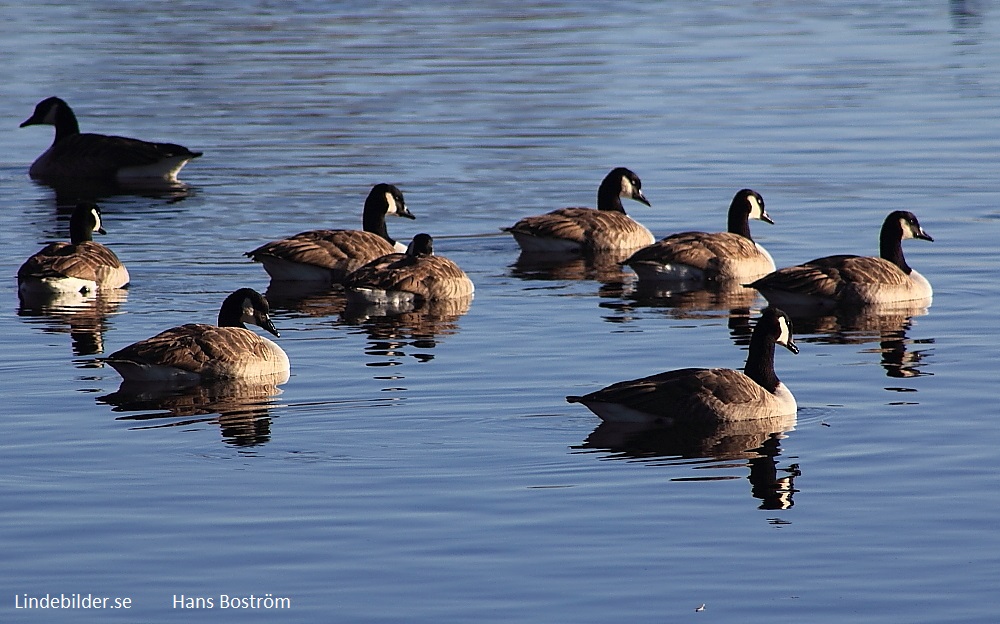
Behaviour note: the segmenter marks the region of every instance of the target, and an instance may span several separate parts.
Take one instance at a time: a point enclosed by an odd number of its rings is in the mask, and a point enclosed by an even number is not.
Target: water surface
[[[16,622],[178,621],[501,622],[518,621],[991,622],[996,620],[998,478],[995,469],[996,298],[1000,71],[998,12],[992,2],[879,3],[510,3],[437,5],[185,2],[150,5],[97,1],[3,6],[0,177],[4,214],[0,318],[4,453],[0,453],[1,620]],[[877,317],[798,319],[799,356],[778,352],[776,368],[801,405],[795,421],[680,436],[610,428],[563,396],[680,366],[742,366],[751,322],[764,302],[750,293],[647,294],[620,267],[519,263],[515,241],[498,231],[521,217],[568,205],[594,205],[597,183],[615,165],[636,170],[652,206],[626,205],[657,237],[688,229],[720,230],[733,192],[747,186],[762,193],[776,225],[753,224],[754,236],[783,266],[830,253],[876,253],[878,225],[891,209],[913,210],[936,242],[906,241],[907,258],[936,288],[931,309]],[[50,128],[16,128],[39,100],[57,93],[75,107],[82,129],[179,143],[206,153],[182,172],[183,192],[99,193],[110,245],[128,266],[134,282],[125,294],[57,305],[21,305],[13,277],[20,263],[44,242],[68,237],[68,213],[82,192],[35,184],[26,169],[51,141]],[[463,266],[478,287],[471,306],[387,318],[347,309],[339,292],[276,285],[241,253],[275,238],[318,227],[357,227],[366,191],[382,180],[399,184],[418,220],[390,220],[393,235],[434,234],[437,249]],[[177,323],[213,321],[224,295],[245,285],[268,293],[293,371],[283,386],[228,384],[181,392],[125,387],[99,357]],[[49,593],[131,597],[131,612],[16,610],[14,597]],[[289,597],[288,612],[220,610],[219,595]],[[173,605],[180,596],[214,598],[216,609],[192,614]]]

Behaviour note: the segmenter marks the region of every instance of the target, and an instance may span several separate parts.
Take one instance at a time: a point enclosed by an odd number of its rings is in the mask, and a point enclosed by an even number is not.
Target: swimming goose
[[[20,124],[21,128],[32,125],[55,125],[55,138],[49,149],[36,159],[29,169],[29,175],[36,179],[62,179],[85,178],[111,180],[122,182],[142,180],[159,180],[176,183],[179,170],[190,160],[201,156],[202,152],[193,152],[183,146],[167,143],[155,143],[124,137],[80,132],[76,117],[67,103],[58,97],[50,97],[38,103],[31,117]]]
[[[775,344],[784,346],[793,353],[799,353],[793,339],[791,319],[782,311],[768,306],[762,312],[752,333],[744,372],[723,368],[688,368],[675,370],[635,380],[620,382],[583,396],[567,396],[569,403],[581,403],[605,421],[670,425],[688,423],[724,423],[794,414],[797,408],[793,395],[780,381],[773,370]]]
[[[401,191],[394,185],[382,183],[372,188],[364,204],[363,221],[363,230],[315,230],[303,232],[287,238],[271,242],[245,254],[255,261],[262,262],[266,271],[274,280],[340,282],[350,273],[376,258],[396,252],[405,252],[406,246],[392,239],[388,234],[385,221],[386,215],[394,215],[412,219],[416,218],[406,207]]]
[[[18,271],[19,290],[23,293],[92,293],[100,289],[122,288],[129,283],[130,278],[127,270],[112,250],[105,246],[92,240],[93,232],[106,233],[102,226],[101,211],[96,204],[85,202],[77,205],[70,218],[70,232],[71,242],[52,242],[25,261]]]
[[[228,296],[221,306],[217,326],[206,324],[187,324],[172,328],[148,339],[137,342],[110,355],[106,360],[126,380],[170,382],[190,382],[199,380],[245,378],[279,375],[289,371],[289,359],[283,350],[271,340],[261,336],[246,328],[244,323],[252,323],[279,337],[278,332],[270,319],[268,301],[260,294],[251,288],[241,288]]]
[[[346,278],[344,285],[349,294],[372,303],[383,303],[392,305],[424,302],[469,297],[474,294],[474,285],[465,272],[449,259],[434,255],[432,237],[424,232],[414,237],[405,254],[395,253],[381,257],[363,266]]]
[[[905,262],[901,240],[912,238],[934,241],[923,229],[914,214],[907,211],[895,211],[886,216],[880,232],[880,257],[841,255],[823,257],[795,266],[782,268],[747,285],[758,290],[772,305],[828,309],[843,305],[892,304],[917,301],[929,303],[932,296],[932,287],[926,279]]]
[[[764,201],[760,194],[750,189],[742,189],[733,197],[728,214],[728,231],[712,233],[700,232],[686,232],[674,234],[639,250],[625,261],[636,273],[640,279],[649,281],[716,282],[753,279],[775,270],[775,265],[769,253],[751,238],[748,219],[755,219],[774,224],[764,208]]]
[[[560,252],[564,253],[593,252],[636,248],[651,244],[655,240],[649,230],[626,215],[621,198],[629,198],[651,206],[641,190],[641,181],[635,173],[626,168],[614,168],[604,179],[599,187],[597,209],[585,208],[563,208],[545,214],[523,218],[513,226],[503,230],[512,234],[524,252]]]

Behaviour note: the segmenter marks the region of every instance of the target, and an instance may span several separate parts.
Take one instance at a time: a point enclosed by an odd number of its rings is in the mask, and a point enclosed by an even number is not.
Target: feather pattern
[[[733,422],[795,413],[797,406],[793,395],[778,379],[773,368],[775,344],[781,344],[794,353],[799,352],[792,337],[791,321],[785,313],[769,306],[762,313],[752,335],[744,372],[721,368],[686,368],[669,371],[638,379],[620,382],[583,396],[567,396],[569,403],[582,403],[606,421],[670,424]]]
[[[433,255],[431,236],[418,233],[405,254],[394,253],[377,259],[358,269],[345,280],[344,287],[372,301],[394,298],[410,298],[416,301],[433,301],[469,297],[474,293],[474,285],[464,271],[452,261],[444,257]]]
[[[639,250],[625,261],[643,280],[710,282],[754,279],[775,270],[775,266],[772,258],[765,249],[753,241],[750,235],[748,219],[759,219],[769,223],[774,223],[764,209],[763,197],[749,189],[743,189],[735,195],[729,210],[729,231],[711,233],[695,231],[674,234]]]
[[[129,371],[151,370],[155,367],[176,369],[175,377],[182,378],[190,376],[205,378],[240,378],[274,374],[288,369],[288,358],[274,342],[255,333],[248,329],[236,327],[221,327],[205,324],[185,324],[162,332],[152,337],[124,348],[112,354],[108,360],[125,378],[133,378]]]
[[[616,168],[605,177],[598,190],[598,210],[587,208],[563,208],[544,214],[524,218],[503,231],[510,231],[524,252],[596,252],[609,250],[632,249],[651,244],[655,239],[649,230],[626,215],[620,198],[625,197],[650,205],[641,190],[641,181],[635,173],[625,168]]]
[[[57,129],[52,145],[34,161],[29,170],[31,177],[41,179],[86,178],[124,181],[128,180],[155,179],[174,182],[179,171],[188,161],[203,155],[176,144],[152,142],[118,136],[79,132],[79,127],[74,113],[65,101],[53,97],[39,102],[32,116],[22,123],[21,127],[32,125],[53,125]]]
[[[55,292],[86,291],[99,289],[120,288],[126,286],[130,279],[128,272],[115,253],[107,247],[92,240],[93,231],[104,233],[100,210],[96,204],[85,202],[75,208],[70,220],[71,242],[52,242],[26,260],[19,269],[17,275],[20,289]]]
[[[834,255],[815,259],[803,264],[779,269],[749,284],[758,290],[773,304],[793,307],[804,306],[834,307],[840,305],[876,305],[925,301],[929,302],[934,294],[928,280],[907,265],[903,255],[901,241],[906,238],[933,240],[922,228],[914,215],[904,211],[895,211],[886,217],[880,233],[880,257],[849,255]]]
[[[220,308],[218,326],[205,324],[186,324],[166,330],[152,337],[132,344],[110,355],[106,361],[127,380],[162,381],[190,381],[271,376],[289,372],[289,360],[283,350],[274,342],[247,329],[243,322],[256,324],[277,336],[278,333],[270,319],[268,302],[264,296],[249,288],[242,288],[229,295]]]
[[[287,238],[270,242],[244,254],[253,260],[263,263],[265,269],[273,279],[293,281],[326,281],[339,283],[349,274],[374,259],[406,249],[388,235],[384,217],[389,214],[415,219],[406,207],[401,190],[390,184],[378,184],[373,187],[365,202],[363,217],[363,230],[327,229],[306,231]]]

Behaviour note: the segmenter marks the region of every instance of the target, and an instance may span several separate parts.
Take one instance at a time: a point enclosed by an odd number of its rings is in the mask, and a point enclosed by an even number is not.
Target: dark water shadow
[[[308,318],[337,317],[344,313],[347,307],[347,300],[343,289],[338,285],[329,285],[310,282],[303,282],[272,280],[264,293],[272,309],[285,312],[293,316]]]
[[[876,353],[880,355],[880,363],[889,378],[909,378],[934,374],[924,369],[927,363],[925,359],[933,353],[933,348],[924,345],[934,345],[935,339],[927,338],[916,341],[909,339],[907,335],[912,326],[914,318],[928,314],[928,309],[920,304],[906,307],[896,306],[890,308],[871,306],[820,315],[806,315],[791,313],[797,341],[804,343],[858,345],[877,343],[877,347],[864,350],[865,353]]]
[[[656,426],[602,422],[581,445],[572,447],[574,451],[600,454],[603,460],[622,460],[660,466],[689,466],[707,474],[693,477],[675,477],[670,481],[711,481],[736,479],[741,477],[706,473],[735,468],[750,470],[747,478],[751,485],[751,496],[760,501],[758,509],[777,510],[793,507],[794,480],[800,473],[798,463],[779,469],[777,459],[782,453],[781,442],[796,425],[796,414],[784,416],[733,423]]]
[[[634,280],[634,275],[620,263],[635,251],[630,249],[586,254],[574,253],[521,253],[515,263],[510,266],[510,276],[527,281],[580,281],[587,280],[599,282],[603,285],[602,296],[620,296],[626,284]]]
[[[170,182],[154,180],[125,183],[96,180],[40,180],[36,179],[32,181],[38,186],[48,190],[53,194],[50,198],[59,213],[70,212],[79,203],[85,201],[101,203],[116,197],[131,196],[160,200],[167,204],[179,202],[197,193],[197,188],[181,182]]]
[[[744,287],[736,282],[718,282],[705,285],[693,285],[657,283],[639,281],[626,289],[618,301],[604,301],[600,303],[601,307],[618,311],[622,315],[631,316],[641,310],[661,310],[665,317],[673,319],[715,319],[728,318],[735,337],[739,336],[738,344],[746,344],[750,334],[749,318],[756,299],[756,291]]]
[[[991,5],[988,0],[949,0],[949,14],[952,26],[955,31],[963,32],[973,38],[971,42],[978,43],[983,34],[981,30],[984,26],[986,15]],[[958,43],[967,44],[971,41],[962,41]]]
[[[37,293],[18,293],[19,299],[18,316],[30,324],[39,327],[45,333],[70,335],[72,351],[75,356],[84,356],[104,353],[104,344],[103,337],[108,328],[107,318],[118,313],[122,304],[126,301],[128,291],[124,289],[99,290],[96,294],[68,293],[49,294]],[[86,366],[93,366],[89,361]]]
[[[369,343],[365,351],[369,355],[393,358],[373,363],[368,366],[391,366],[397,364],[399,357],[410,356],[422,362],[431,361],[435,356],[429,351],[436,347],[441,337],[456,334],[460,329],[459,319],[470,310],[473,296],[440,301],[425,302],[416,306],[395,307],[369,304],[350,300],[341,317],[341,324],[358,327],[368,335]]]
[[[262,445],[271,439],[271,409],[278,403],[275,399],[281,392],[278,386],[288,380],[288,373],[248,380],[226,380],[197,384],[181,384],[123,381],[117,391],[97,398],[98,403],[112,406],[112,413],[141,412],[117,417],[115,420],[130,423],[132,430],[146,430],[178,427],[185,430],[207,424],[219,426],[224,442],[240,447]]]

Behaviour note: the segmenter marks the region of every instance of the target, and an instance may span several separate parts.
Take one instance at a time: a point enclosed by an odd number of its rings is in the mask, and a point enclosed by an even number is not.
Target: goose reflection
[[[44,333],[70,333],[73,354],[77,356],[96,355],[104,352],[103,336],[108,327],[107,319],[118,312],[122,304],[126,299],[128,290],[123,289],[109,289],[86,294],[77,292],[50,293],[30,292],[19,292],[18,316],[28,319],[30,323],[40,325]]]
[[[982,28],[990,3],[985,0],[949,0],[949,13],[953,28],[960,31],[965,31],[978,29]]]
[[[165,201],[169,203],[179,202],[195,194],[196,189],[182,182],[170,182],[154,180],[141,180],[125,183],[84,179],[69,179],[58,181],[32,180],[36,185],[50,189],[53,194],[56,207],[62,210],[70,210],[82,201],[96,202],[100,203],[117,196],[134,196]]]
[[[880,363],[889,378],[908,378],[933,374],[924,370],[926,356],[930,354],[931,349],[913,349],[913,344],[924,345],[935,343],[933,338],[914,341],[907,337],[907,332],[911,329],[914,318],[928,313],[927,307],[920,304],[906,307],[895,306],[890,308],[869,306],[847,311],[840,311],[832,315],[808,316],[791,314],[800,342],[827,344],[846,344],[861,345],[878,342],[878,347],[863,352],[880,354]]]
[[[435,347],[440,336],[452,335],[459,331],[458,319],[470,310],[472,296],[460,298],[423,302],[415,307],[410,303],[402,307],[389,305],[377,305],[350,300],[341,318],[342,323],[359,327],[368,334],[370,341],[365,353],[382,357],[397,357],[409,355],[420,361],[431,361],[435,356],[426,351]],[[378,366],[389,366],[397,364],[395,359],[372,364]]]
[[[180,384],[124,381],[116,392],[97,398],[97,402],[112,406],[112,412],[142,412],[118,417],[118,421],[134,423],[133,430],[140,430],[176,427],[187,428],[203,423],[219,425],[224,442],[237,446],[252,446],[267,443],[271,436],[271,409],[276,404],[275,397],[282,393],[278,386],[288,381],[288,372],[249,380],[222,380],[210,383],[184,385]]]
[[[640,308],[662,309],[669,318],[680,319],[729,318],[735,336],[738,332],[743,338],[737,344],[747,344],[751,330],[749,323],[750,311],[755,301],[755,292],[734,281],[716,282],[704,285],[691,285],[639,281],[625,290],[620,301],[601,302],[601,307],[617,310],[624,314],[631,314]],[[741,325],[744,331],[736,332]]]
[[[781,441],[796,425],[796,414],[737,422],[654,427],[623,423],[603,422],[575,450],[608,453],[606,459],[634,461],[664,465],[692,465],[699,469],[731,468],[736,461],[749,469],[748,479],[751,485],[751,495],[760,501],[759,509],[786,509],[793,506],[794,480],[799,473],[797,463],[785,468],[778,468],[777,459],[781,454]],[[703,477],[678,477],[674,481],[712,481],[738,478],[733,476],[707,476]]]
[[[512,276],[525,280],[564,281],[574,281],[591,280],[596,281],[620,293],[626,284],[634,280],[634,275],[621,264],[635,249],[625,249],[586,253],[538,253],[522,252],[515,263],[510,266]]]
[[[315,283],[277,280],[270,283],[265,293],[267,299],[272,309],[291,313],[303,317],[335,317],[344,313],[347,307],[347,301],[344,291],[340,286]]]

